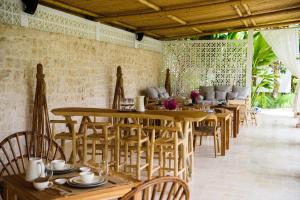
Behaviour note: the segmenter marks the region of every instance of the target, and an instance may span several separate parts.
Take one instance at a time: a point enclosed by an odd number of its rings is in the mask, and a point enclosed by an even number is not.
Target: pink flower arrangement
[[[169,110],[175,110],[177,106],[177,103],[175,99],[165,99],[163,103],[165,108]]]
[[[195,100],[199,99],[200,95],[201,94],[197,91],[192,91],[190,97],[192,98],[190,99],[195,99]]]

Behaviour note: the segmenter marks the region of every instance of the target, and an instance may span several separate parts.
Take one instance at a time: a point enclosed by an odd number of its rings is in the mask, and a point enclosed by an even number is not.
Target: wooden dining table
[[[215,105],[210,107],[215,108],[222,108],[227,109],[231,111],[232,111],[233,115],[233,137],[236,138],[239,132],[240,124],[240,106],[238,105]]]
[[[70,107],[66,107],[62,108],[56,108],[50,111],[57,116],[62,116],[69,120],[73,117],[78,116],[82,116],[83,118],[96,117],[121,118],[144,118],[154,119],[158,118],[158,119],[162,116],[166,117],[170,120],[173,120],[182,123],[182,129],[184,137],[184,146],[185,152],[186,158],[185,156],[186,163],[185,161],[187,171],[188,179],[191,179],[193,170],[194,162],[193,138],[192,131],[193,122],[198,122],[204,120],[208,115],[208,113],[199,111],[180,111],[158,110],[147,110],[144,112],[133,112],[135,111],[127,112],[122,112],[117,110],[111,109],[98,108]]]
[[[117,199],[123,196],[137,186],[140,182],[130,177],[118,173],[114,173],[107,177],[108,182],[101,186],[90,188],[77,188],[71,187],[66,184],[62,185],[53,184],[55,185],[42,191],[35,190],[32,182],[25,181],[25,175],[23,174],[6,176],[2,178],[4,188],[3,192],[4,196],[4,200],[16,200],[14,199],[23,200],[82,200],[86,199],[91,200],[98,200]],[[61,175],[57,175],[53,176],[52,181],[57,178],[69,178],[80,175],[79,172],[72,172],[72,173]]]

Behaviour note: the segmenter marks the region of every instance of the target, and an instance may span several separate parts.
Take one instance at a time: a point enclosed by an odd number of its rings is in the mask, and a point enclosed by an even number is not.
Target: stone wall
[[[0,24],[0,131],[0,141],[6,136],[17,131],[29,129],[35,89],[35,83],[36,65],[41,62],[44,67],[45,78],[47,86],[47,97],[49,110],[56,107],[71,106],[110,107],[112,103],[112,98],[114,89],[116,69],[118,65],[122,66],[125,91],[126,97],[134,97],[144,89],[149,86],[154,86],[159,84],[159,75],[162,62],[161,54],[156,52],[139,49],[130,48],[97,41],[68,36],[60,34],[37,31],[25,28]],[[50,113],[50,118],[55,118]]]

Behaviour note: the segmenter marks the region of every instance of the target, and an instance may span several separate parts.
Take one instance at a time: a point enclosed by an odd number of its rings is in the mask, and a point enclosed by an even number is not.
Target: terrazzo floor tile
[[[231,138],[230,145],[230,150],[226,151],[226,156],[214,158],[211,138],[203,139],[203,146],[197,146],[195,154],[195,166],[192,180],[189,184],[191,192],[191,200],[274,200],[300,200],[300,129],[294,128],[297,121],[290,110],[286,109],[276,110],[263,110],[258,116],[258,126],[242,126],[239,134],[237,138]]]

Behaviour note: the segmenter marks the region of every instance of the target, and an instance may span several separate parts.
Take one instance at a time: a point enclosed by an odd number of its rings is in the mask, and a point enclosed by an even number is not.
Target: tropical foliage
[[[252,106],[258,106],[264,108],[291,107],[293,103],[294,94],[278,94],[279,83],[280,73],[284,73],[286,69],[281,66],[275,54],[272,49],[264,39],[260,32],[255,32],[253,40],[254,50],[253,58],[252,75],[251,102]],[[234,33],[223,33],[205,36],[197,37],[193,37],[189,39],[211,40],[222,39],[226,40],[233,39],[247,39],[248,35],[247,32],[238,32]],[[295,77],[292,77],[292,92],[294,92],[296,85],[297,81]],[[276,90],[272,93],[271,92],[272,90]]]

